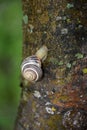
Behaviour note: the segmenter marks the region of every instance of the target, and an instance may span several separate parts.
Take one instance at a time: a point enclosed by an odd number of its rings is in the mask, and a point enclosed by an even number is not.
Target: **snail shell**
[[[28,57],[22,62],[21,69],[22,76],[27,80],[30,81],[38,81],[42,76],[41,62],[37,56],[35,55]]]
[[[44,44],[36,53],[35,55],[28,57],[22,62],[21,69],[22,76],[27,80],[30,81],[37,81],[41,78],[43,73],[42,74],[41,63],[42,62],[46,59],[48,51],[48,49]]]

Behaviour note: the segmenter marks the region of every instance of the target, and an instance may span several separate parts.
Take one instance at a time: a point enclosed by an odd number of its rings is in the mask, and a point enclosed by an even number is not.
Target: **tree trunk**
[[[42,45],[46,45],[48,49],[48,55],[47,59],[43,62],[43,76],[41,80],[37,82],[33,83],[29,83],[22,78],[21,85],[22,90],[21,99],[18,112],[18,116],[16,121],[15,130],[78,130],[76,129],[83,130],[87,130],[87,91],[87,33],[87,18],[86,20],[87,14],[87,4],[86,0],[47,0],[22,0],[23,4],[23,59],[28,56],[33,55]]]

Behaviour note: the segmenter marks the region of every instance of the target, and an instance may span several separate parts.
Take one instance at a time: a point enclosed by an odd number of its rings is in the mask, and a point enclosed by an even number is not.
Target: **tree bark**
[[[42,45],[46,45],[48,48],[48,56],[43,65],[43,71],[44,73],[42,79],[38,82],[33,83],[29,83],[22,78],[21,85],[22,91],[21,95],[21,99],[18,111],[18,114],[15,127],[15,130],[68,130],[66,129],[73,130],[86,130],[87,128],[87,89],[87,31],[87,4],[86,0],[69,0],[71,1],[65,0],[22,0],[23,4],[23,59],[28,56],[33,55]]]

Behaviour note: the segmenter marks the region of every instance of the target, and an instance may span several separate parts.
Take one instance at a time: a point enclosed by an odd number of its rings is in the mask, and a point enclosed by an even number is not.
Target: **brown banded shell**
[[[22,62],[21,69],[22,75],[26,80],[31,81],[38,81],[42,76],[41,62],[38,58],[38,57],[34,55],[29,57],[28,57]]]

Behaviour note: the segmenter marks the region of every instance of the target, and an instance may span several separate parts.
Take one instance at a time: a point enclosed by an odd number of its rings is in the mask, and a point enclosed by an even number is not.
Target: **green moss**
[[[24,23],[27,24],[28,24],[28,16],[26,15],[24,15],[23,18]]]
[[[83,54],[79,53],[78,53],[74,56],[78,59],[79,59],[83,58]]]
[[[71,64],[69,63],[67,63],[66,67],[69,68],[71,68]]]
[[[62,122],[62,116],[60,115],[53,115],[55,116],[51,116],[47,121],[47,124],[49,128],[49,130],[61,130],[59,129],[64,130],[64,128],[61,122]]]
[[[69,9],[74,7],[73,3],[67,3],[67,6],[65,6]]]
[[[87,74],[87,68],[83,68],[83,70],[82,70],[84,74]]]
[[[59,63],[58,59],[56,58],[51,57],[49,60],[49,62],[53,63],[54,65],[58,65]]]

